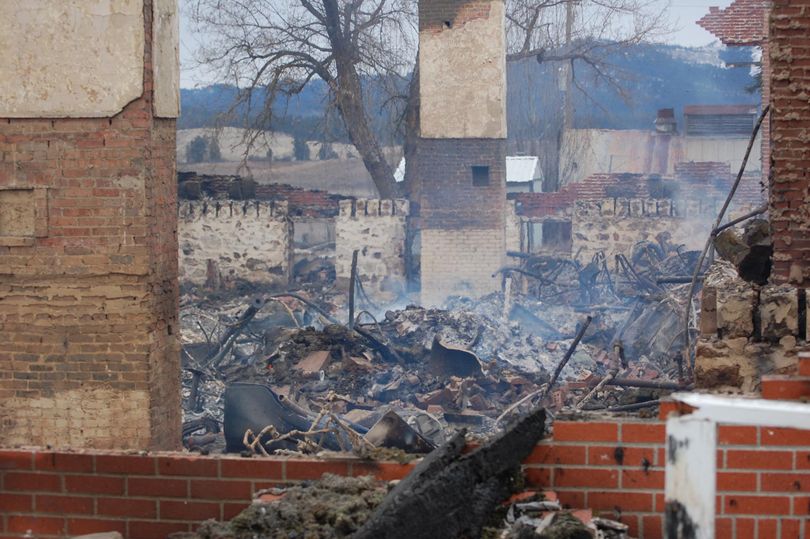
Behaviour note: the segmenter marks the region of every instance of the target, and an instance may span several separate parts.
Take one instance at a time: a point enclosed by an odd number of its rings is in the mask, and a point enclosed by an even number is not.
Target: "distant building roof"
[[[689,115],[756,115],[758,110],[758,105],[749,105],[743,104],[741,105],[690,105],[684,107],[684,114]]]
[[[762,44],[767,39],[768,31],[766,20],[766,13],[770,10],[771,0],[735,0],[729,7],[722,9],[715,7],[710,7],[710,12],[700,19],[697,24],[716,36],[725,45],[749,46]]]
[[[506,181],[512,183],[518,183],[529,182],[542,179],[542,175],[539,165],[539,158],[536,156],[506,156]]]

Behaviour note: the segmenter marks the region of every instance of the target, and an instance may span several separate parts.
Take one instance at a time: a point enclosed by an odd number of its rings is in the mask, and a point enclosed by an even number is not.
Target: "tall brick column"
[[[810,0],[774,0],[770,22],[771,117],[772,163],[771,178],[770,216],[774,234],[774,262],[773,279],[778,282],[786,282],[805,287],[810,284],[810,131],[810,104],[807,93],[810,86],[810,72],[807,68],[810,57],[810,38],[806,35],[810,24]]]
[[[506,66],[503,0],[422,0],[419,7],[420,45],[420,138],[417,150],[417,172],[420,180],[422,301],[427,304],[439,304],[450,295],[459,294],[476,297],[499,289],[499,280],[492,275],[503,265],[505,258],[505,230]]]
[[[66,0],[55,4],[46,0],[0,3],[0,208],[0,446],[21,444],[105,448],[176,448],[179,442],[180,410],[176,212],[175,133],[178,108],[177,17],[176,0]]]

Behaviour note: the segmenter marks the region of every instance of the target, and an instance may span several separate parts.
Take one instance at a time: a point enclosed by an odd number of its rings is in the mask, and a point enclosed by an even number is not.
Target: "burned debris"
[[[612,270],[602,254],[583,266],[571,260],[520,256],[516,265],[502,270],[503,290],[480,299],[451,298],[442,310],[411,305],[382,312],[379,307],[357,293],[355,324],[348,324],[348,297],[337,290],[327,297],[305,290],[268,294],[244,302],[237,293],[221,303],[187,294],[181,316],[185,336],[197,338],[183,347],[187,447],[202,450],[249,451],[262,454],[285,451],[351,450],[365,455],[370,447],[395,447],[406,452],[426,453],[463,427],[478,435],[490,434],[537,405],[545,405],[550,412],[652,407],[661,394],[688,385],[688,373],[679,354],[682,344],[679,320],[685,306],[685,284],[666,277],[690,274],[696,254],[669,244],[665,235],[656,244],[638,243],[630,258],[620,257]]]

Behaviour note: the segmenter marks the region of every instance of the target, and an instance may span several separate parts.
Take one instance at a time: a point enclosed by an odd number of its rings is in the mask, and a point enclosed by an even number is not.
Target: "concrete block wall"
[[[40,39],[60,41],[60,54],[74,54],[75,66],[85,66],[91,80],[96,69],[135,70],[120,73],[121,80],[136,81],[134,100],[125,95],[118,113],[93,108],[92,92],[120,82],[103,76],[73,90],[82,93],[63,102],[68,109],[58,114],[51,108],[19,118],[6,93],[0,100],[0,368],[0,446],[23,444],[107,448],[176,448],[180,441],[180,375],[177,310],[178,295],[176,226],[175,119],[158,117],[155,93],[178,68],[170,63],[161,64],[162,78],[157,76],[153,50],[154,2],[133,0],[120,10],[103,1],[94,4],[93,13],[99,29],[123,25],[132,35],[119,32],[91,37],[77,32],[71,22],[85,24],[87,14],[36,22],[25,39],[40,46]],[[118,42],[135,43],[135,56],[112,66],[93,66],[83,45],[117,51]],[[2,23],[10,33],[37,9],[55,10],[54,5],[37,0],[13,7]],[[28,81],[39,89],[65,82],[57,74],[62,64]],[[0,71],[13,74],[17,64],[0,53]],[[58,6],[60,10],[83,9],[77,2]],[[24,106],[39,108],[38,98]],[[159,2],[171,14],[172,3]]]
[[[335,266],[338,285],[345,289],[349,288],[353,251],[358,250],[358,275],[365,291],[372,300],[393,301],[406,292],[405,247],[408,215],[410,210],[408,200],[388,200],[358,199],[341,201],[339,214],[335,220],[335,243],[336,251]]]
[[[194,202],[186,201],[180,202],[178,230],[179,242],[180,276],[182,282],[200,285],[205,284],[211,260],[225,282],[239,280],[268,285],[283,285],[288,283],[290,277],[293,235],[292,223],[288,215],[288,203],[284,201],[267,202],[258,200],[238,201],[203,200]]]
[[[810,83],[810,72],[804,67],[810,58],[810,48],[806,30],[810,25],[810,0],[774,0],[772,4],[769,42],[770,66],[772,166],[771,175],[770,217],[774,238],[774,269],[773,278],[779,282],[789,282],[798,286],[807,286],[810,281],[810,207],[807,202],[810,198],[810,178],[807,173],[810,163],[810,147],[807,130],[810,111],[807,96],[807,88]]]
[[[690,249],[701,249],[710,231],[718,210],[717,201],[712,199],[701,201],[696,199],[690,200],[607,198],[601,200],[576,202],[572,224],[572,255],[578,253],[580,261],[590,261],[593,255],[602,250],[611,262],[618,253],[630,257],[633,247],[640,241],[655,241],[658,233],[669,232],[675,244],[684,244]]]

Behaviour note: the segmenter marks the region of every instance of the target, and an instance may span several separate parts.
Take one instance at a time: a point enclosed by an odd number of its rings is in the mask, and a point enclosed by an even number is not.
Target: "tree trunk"
[[[324,23],[332,47],[337,75],[336,80],[331,81],[331,88],[335,93],[337,106],[343,119],[351,141],[358,151],[377,188],[380,198],[388,199],[397,197],[397,188],[392,169],[385,159],[379,143],[370,127],[363,100],[362,86],[356,68],[357,54],[349,36],[345,34],[341,20],[340,8],[336,0],[324,0]]]
[[[337,60],[338,78],[336,91],[337,95],[337,104],[350,138],[363,160],[365,167],[371,176],[378,191],[380,198],[387,199],[397,198],[398,194],[393,169],[386,160],[379,143],[369,124],[364,105],[359,77],[353,65]]]
[[[420,134],[420,120],[419,59],[417,51],[417,59],[412,78],[410,82],[405,114],[404,157],[406,161],[404,183],[408,197],[413,201],[418,201],[421,193],[421,183],[416,172],[417,145]]]

